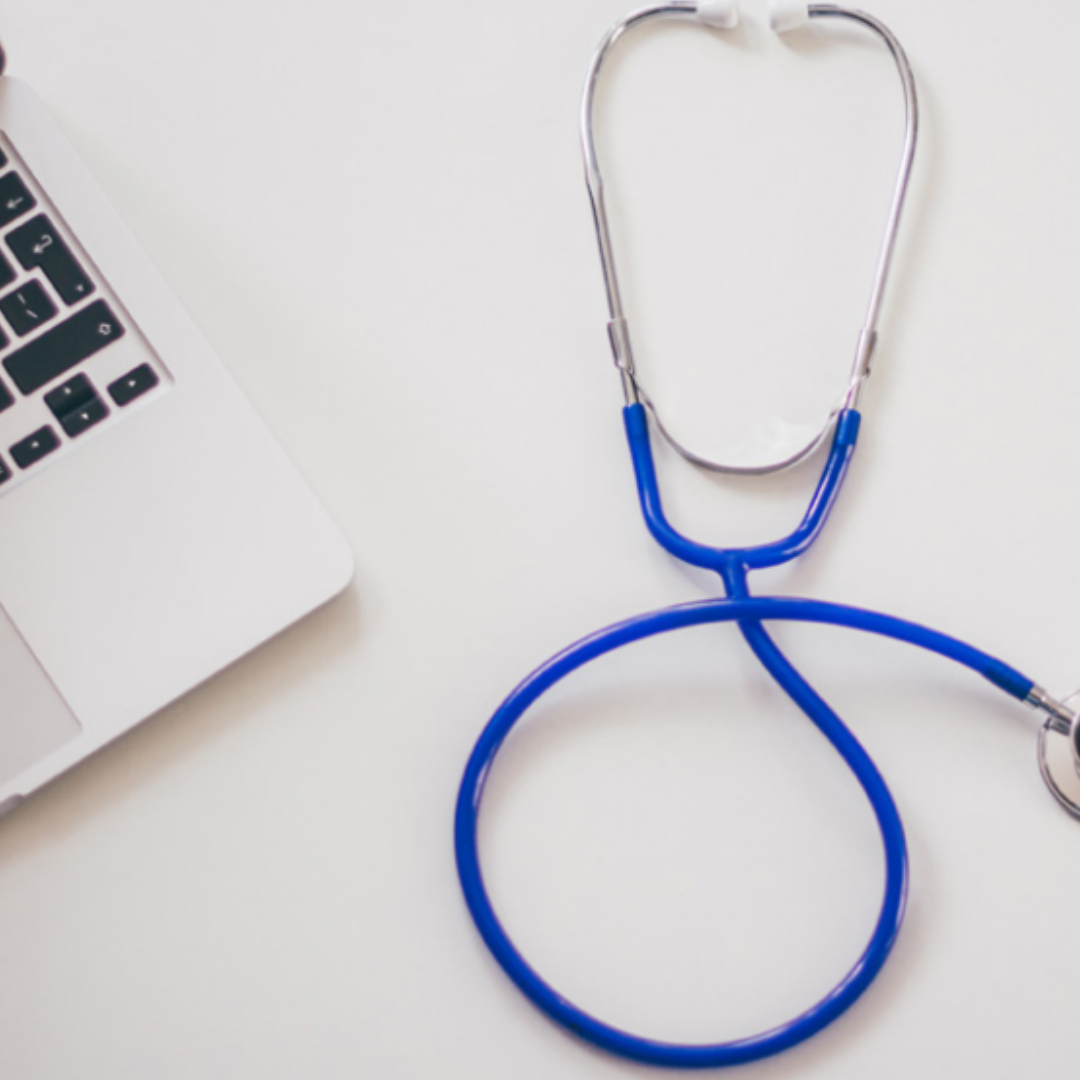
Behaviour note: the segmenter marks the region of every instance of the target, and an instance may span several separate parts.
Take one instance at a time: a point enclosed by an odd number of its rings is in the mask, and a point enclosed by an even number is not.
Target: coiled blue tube
[[[869,611],[807,599],[769,597],[703,601],[639,615],[580,640],[533,672],[509,695],[487,725],[470,756],[460,788],[455,817],[455,846],[459,873],[467,905],[486,944],[509,977],[541,1010],[575,1034],[609,1051],[645,1063],[686,1068],[734,1065],[780,1052],[810,1037],[842,1014],[869,985],[888,956],[902,920],[906,890],[906,853],[902,824],[888,789],[870,758],[832,709],[811,689],[765,635],[760,623],[775,620],[825,623],[883,635],[930,650],[970,668],[1021,700],[1033,683],[1003,663],[959,641],[919,625]],[[477,850],[478,814],[488,772],[504,741],[532,703],[563,678],[595,658],[644,638],[690,626],[738,620],[750,634],[752,646],[772,675],[825,734],[853,770],[873,807],[886,852],[886,879],[882,908],[869,944],[843,980],[812,1007],[786,1024],[751,1037],[713,1045],[679,1045],[635,1036],[590,1016],[547,984],[521,956],[502,927],[486,893]]]
[[[455,846],[458,870],[466,902],[485,943],[509,977],[546,1014],[572,1032],[603,1049],[640,1062],[677,1068],[701,1068],[740,1064],[786,1050],[813,1035],[841,1015],[869,986],[890,953],[903,917],[907,887],[906,843],[897,808],[880,773],[856,738],[775,645],[762,624],[781,620],[830,624],[885,636],[926,649],[966,666],[1012,696],[1025,700],[1034,683],[1015,669],[969,645],[918,624],[858,608],[808,599],[749,596],[747,572],[787,561],[805,550],[822,529],[847,471],[859,429],[859,415],[851,410],[839,416],[831,451],[804,519],[789,538],[749,549],[716,549],[687,540],[668,523],[660,501],[644,412],[639,405],[625,409],[626,426],[643,513],[651,533],[670,553],[689,563],[717,571],[730,597],[676,606],[631,618],[578,641],[537,669],[510,694],[486,726],[469,757],[459,792],[455,817]],[[885,849],[885,886],[880,914],[863,953],[839,984],[802,1014],[771,1030],[727,1043],[692,1045],[668,1043],[630,1034],[589,1015],[549,986],[518,952],[498,920],[485,889],[477,848],[478,815],[489,769],[510,731],[538,698],[567,675],[597,657],[638,640],[690,626],[736,621],[753,652],[776,682],[823,733],[855,774],[873,809]]]

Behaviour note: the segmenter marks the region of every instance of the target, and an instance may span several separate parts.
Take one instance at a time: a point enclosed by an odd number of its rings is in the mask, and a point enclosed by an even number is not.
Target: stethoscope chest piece
[[[1059,804],[1074,818],[1080,819],[1080,712],[1073,711],[1080,698],[1080,689],[1061,700],[1061,704],[1065,708],[1050,713],[1041,728],[1038,743],[1038,761],[1040,772],[1046,785]],[[1053,747],[1063,739],[1067,740],[1068,753],[1056,753]]]

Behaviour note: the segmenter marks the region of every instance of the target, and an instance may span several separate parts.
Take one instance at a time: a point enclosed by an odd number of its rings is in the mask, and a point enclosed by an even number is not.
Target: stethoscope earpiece
[[[810,19],[810,5],[799,0],[768,0],[769,25],[776,33],[783,34],[804,26]],[[731,30],[738,26],[740,19],[740,9],[739,0],[697,0],[695,13],[697,20],[706,25],[723,30]]]
[[[769,0],[769,20],[771,28],[779,34],[784,34],[797,29],[809,22],[810,16],[809,5],[795,0]]]
[[[738,0],[698,0],[696,7],[696,16],[699,21],[707,25],[718,29],[727,30],[733,29],[738,25],[740,16]]]

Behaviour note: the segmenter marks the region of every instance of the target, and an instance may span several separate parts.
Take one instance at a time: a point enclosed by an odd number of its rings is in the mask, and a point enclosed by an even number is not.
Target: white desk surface
[[[12,72],[34,86],[353,543],[359,571],[349,594],[46,790],[0,826],[0,1075],[22,1080],[216,1078],[612,1080],[655,1073],[587,1049],[533,1011],[486,954],[462,905],[451,850],[451,816],[459,775],[476,734],[504,694],[535,665],[582,634],[637,612],[718,593],[717,582],[679,567],[649,539],[640,521],[605,337],[603,295],[576,140],[578,91],[595,42],[624,9],[618,0],[361,3],[272,0],[5,0],[0,25]],[[922,97],[923,134],[858,457],[835,517],[809,556],[759,578],[759,590],[827,598],[908,616],[977,643],[1062,695],[1080,684],[1080,456],[1074,423],[1080,394],[1080,67],[1074,62],[1080,10],[1055,0],[873,0],[912,57]],[[537,710],[493,775],[482,852],[500,912],[541,971],[561,990],[610,1020],[655,1037],[706,1041],[745,1035],[795,1014],[833,984],[859,952],[876,912],[882,865],[871,815],[849,775],[765,677],[731,629],[692,630],[595,665]],[[601,98],[614,220],[640,362],[691,442],[730,451],[779,409],[790,423],[811,420],[840,389],[859,325],[900,137],[899,94],[887,53],[859,33],[819,33],[776,47],[754,26],[729,41],[677,26],[645,35],[614,64]],[[778,627],[777,637],[875,755],[905,815],[913,868],[908,920],[885,972],[846,1017],[799,1049],[739,1073],[766,1078],[1062,1075],[1076,1071],[1071,997],[1080,947],[1080,829],[1049,800],[1034,766],[1036,717],[962,670],[903,646],[825,628]],[[730,543],[778,535],[796,521],[815,479],[813,467],[757,485],[700,477],[658,450],[671,516],[694,535]]]

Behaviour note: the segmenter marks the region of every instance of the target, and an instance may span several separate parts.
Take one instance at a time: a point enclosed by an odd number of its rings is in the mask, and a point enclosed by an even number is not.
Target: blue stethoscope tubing
[[[486,945],[512,981],[541,1010],[572,1033],[605,1050],[645,1064],[683,1068],[703,1068],[741,1064],[775,1054],[800,1043],[834,1021],[859,998],[880,971],[896,939],[904,914],[908,872],[904,832],[896,805],[877,767],[840,718],[803,678],[770,637],[763,623],[789,621],[828,624],[885,636],[934,652],[973,670],[1016,699],[1027,700],[1036,684],[1013,668],[971,646],[916,623],[849,606],[801,598],[750,596],[746,579],[750,570],[780,565],[805,551],[822,529],[842,485],[857,441],[861,415],[852,408],[839,413],[829,455],[805,516],[791,535],[773,543],[750,548],[718,549],[696,543],[679,534],[666,519],[660,499],[644,407],[634,403],[623,410],[642,511],[651,534],[667,551],[686,562],[718,572],[728,597],[680,605],[636,616],[581,639],[532,672],[506,699],[484,729],[469,758],[459,790],[455,818],[455,847],[458,871],[467,906]],[[487,776],[506,738],[531,705],[564,677],[596,658],[632,642],[686,627],[735,621],[753,652],[774,680],[821,731],[852,770],[871,804],[885,849],[885,887],[878,920],[865,950],[841,981],[818,1002],[787,1023],[746,1038],[718,1044],[676,1044],[633,1035],[593,1017],[552,988],[524,959],[499,921],[485,887],[478,851],[478,819]]]

